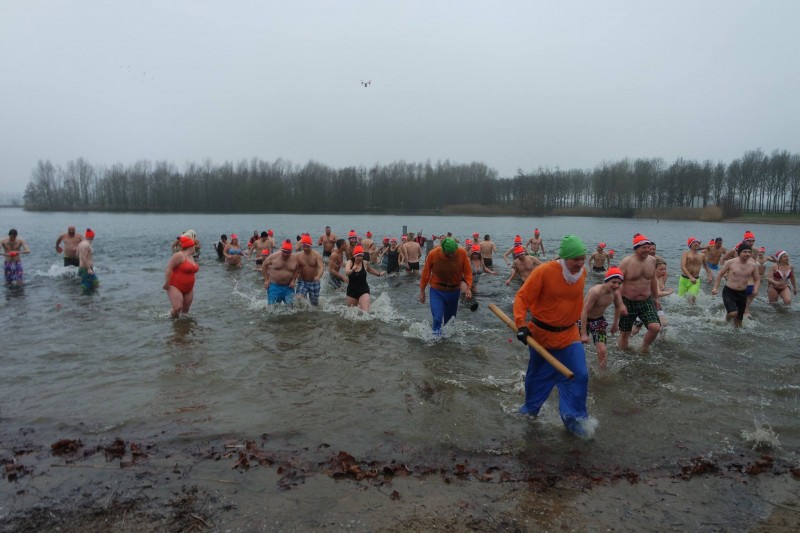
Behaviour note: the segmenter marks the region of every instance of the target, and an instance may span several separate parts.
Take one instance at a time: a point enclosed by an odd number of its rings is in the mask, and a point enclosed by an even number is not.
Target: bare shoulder
[[[587,291],[586,298],[587,301],[591,301],[596,300],[599,295],[603,292],[603,284],[596,284]]]

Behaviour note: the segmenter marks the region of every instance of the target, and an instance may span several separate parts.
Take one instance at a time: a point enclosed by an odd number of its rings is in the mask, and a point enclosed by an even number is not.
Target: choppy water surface
[[[431,337],[429,307],[418,303],[415,277],[369,278],[373,301],[369,316],[345,306],[345,297],[324,285],[320,308],[267,306],[260,274],[250,268],[230,269],[217,261],[210,244],[222,233],[237,233],[245,239],[255,230],[274,229],[278,239],[308,231],[316,239],[327,223],[342,237],[350,230],[399,237],[403,225],[427,234],[451,231],[458,236],[489,233],[503,253],[518,232],[527,240],[538,226],[549,253],[565,232],[580,235],[590,247],[602,240],[620,256],[630,253],[631,234],[640,231],[656,242],[669,265],[671,287],[677,287],[680,256],[690,235],[705,242],[719,235],[732,246],[746,229],[756,232],[757,244],[798,254],[796,227],[574,218],[445,218],[353,216],[40,214],[0,209],[2,233],[15,226],[34,252],[24,260],[26,284],[23,290],[4,290],[0,385],[0,439],[11,444],[21,432],[32,431],[43,441],[93,435],[162,442],[202,442],[219,438],[254,438],[262,434],[293,449],[329,447],[379,459],[420,458],[432,462],[455,451],[466,457],[491,454],[522,463],[532,460],[555,466],[574,462],[576,448],[585,463],[599,467],[664,465],[696,455],[715,456],[764,446],[777,456],[794,461],[800,441],[800,364],[797,301],[791,310],[770,306],[763,290],[744,329],[736,331],[724,321],[721,298],[712,298],[707,285],[694,307],[675,295],[663,299],[670,325],[649,356],[617,351],[610,340],[609,371],[599,374],[593,348],[586,350],[591,372],[589,412],[599,423],[594,440],[582,442],[563,431],[554,394],[536,421],[518,415],[528,353],[486,306],[493,302],[510,314],[515,288],[503,285],[510,270],[497,255],[498,276],[481,276],[476,313],[463,307],[441,341]],[[161,287],[171,239],[192,227],[204,243],[191,318],[169,320],[167,298]],[[102,285],[94,295],[82,295],[74,269],[64,268],[54,250],[55,238],[71,224],[95,229],[96,271]]]

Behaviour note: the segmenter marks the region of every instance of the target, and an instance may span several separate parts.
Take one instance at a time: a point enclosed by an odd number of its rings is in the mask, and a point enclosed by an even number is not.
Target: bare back
[[[89,270],[93,270],[93,253],[90,241],[84,240],[77,246],[77,250],[79,261],[79,267]]]
[[[407,262],[416,263],[420,261],[421,253],[421,248],[419,244],[415,242],[409,241],[402,245],[403,250]]]
[[[485,240],[480,243],[481,256],[485,259],[492,259],[493,255],[496,251],[496,247],[494,243],[488,240]]]

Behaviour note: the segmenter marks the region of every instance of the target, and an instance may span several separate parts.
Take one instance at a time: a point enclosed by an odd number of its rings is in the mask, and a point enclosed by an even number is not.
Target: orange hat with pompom
[[[620,268],[616,267],[610,267],[606,272],[604,276],[604,282],[607,282],[611,280],[616,278],[623,282],[624,276]]]

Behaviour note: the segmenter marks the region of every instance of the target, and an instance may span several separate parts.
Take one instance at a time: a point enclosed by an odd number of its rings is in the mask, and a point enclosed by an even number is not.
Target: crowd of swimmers
[[[646,353],[668,322],[660,299],[675,292],[667,286],[667,264],[656,252],[656,244],[639,232],[632,237],[632,253],[615,263],[615,253],[601,242],[590,255],[581,239],[571,234],[563,237],[555,257],[548,261],[539,229],[524,243],[520,235],[502,256],[511,272],[504,284],[508,285],[517,277],[521,285],[515,295],[513,310],[518,339],[531,349],[525,381],[526,398],[520,412],[536,415],[554,386],[558,386],[561,418],[569,431],[585,435],[587,374],[584,344],[594,343],[601,371],[607,364],[607,335],[619,333],[617,348],[627,350],[631,336],[644,330],[640,351]],[[371,309],[368,276],[398,275],[403,270],[419,279],[419,301],[430,305],[433,333],[441,336],[444,325],[456,315],[460,301],[472,299],[482,275],[499,273],[493,259],[498,249],[488,234],[460,240],[449,233],[425,238],[421,232],[377,240],[369,230],[362,236],[352,229],[344,240],[327,227],[315,242],[322,251],[313,250],[315,241],[308,232],[276,243],[273,230],[255,232],[244,246],[236,234],[224,235],[213,245],[220,261],[232,268],[241,268],[250,263],[262,276],[268,304],[292,304],[296,296],[318,306],[323,276],[335,291],[345,287],[346,303],[367,312]],[[762,286],[766,281],[768,302],[790,305],[798,284],[787,252],[782,249],[769,256],[764,247],[756,248],[754,234],[747,230],[738,244],[727,250],[719,236],[705,243],[690,236],[681,257],[678,294],[695,304],[704,275],[714,297],[725,279],[722,297],[727,319],[740,328]],[[201,246],[196,231],[188,230],[172,241],[173,253],[165,269],[163,289],[167,292],[173,318],[190,311]],[[72,225],[55,241],[55,253],[63,254],[64,266],[76,267],[85,290],[93,290],[99,283],[94,272],[92,244],[95,234],[90,228],[81,235]],[[32,252],[14,228],[1,241],[6,286],[20,286],[23,282],[22,256]],[[570,380],[530,347],[532,338],[574,374]],[[583,291],[589,270],[603,281]],[[615,312],[610,323],[604,315],[612,304]]]
[[[85,291],[89,292],[98,287],[99,283],[94,271],[92,242],[96,234],[90,227],[83,234],[76,232],[75,226],[69,226],[66,232],[58,236],[55,243],[55,252],[63,255],[63,262],[65,267],[77,267],[81,284]],[[24,270],[21,256],[32,253],[25,240],[19,237],[17,230],[12,228],[9,232],[7,237],[0,240],[4,259],[4,279],[7,287],[22,287],[24,280]]]

